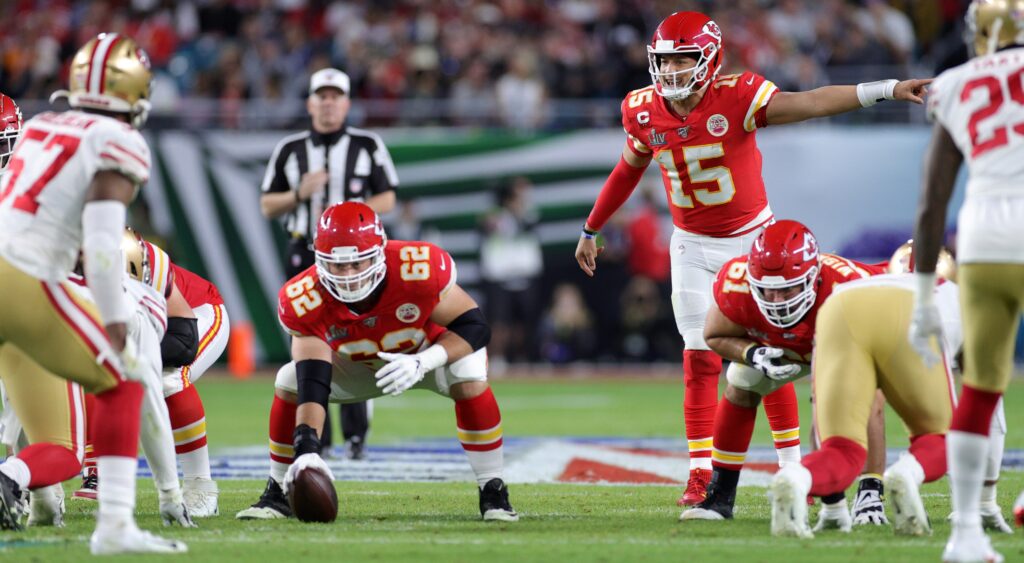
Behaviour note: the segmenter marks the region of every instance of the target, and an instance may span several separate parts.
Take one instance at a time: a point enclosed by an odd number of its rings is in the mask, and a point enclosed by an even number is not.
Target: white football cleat
[[[30,492],[29,509],[29,517],[27,523],[28,527],[44,526],[65,527],[63,519],[65,511],[65,497],[63,489],[60,484],[40,488]]]
[[[812,479],[810,472],[800,464],[790,464],[780,469],[773,478],[770,490],[772,495],[771,504],[771,533],[775,536],[788,536],[806,539],[814,538],[814,535],[807,522],[807,496],[811,485]]]
[[[139,529],[132,520],[127,520],[119,524],[110,524],[98,523],[96,529],[90,539],[90,550],[93,555],[110,555],[132,553],[184,553],[188,551],[185,543],[178,540],[164,538]]]
[[[845,500],[844,499],[832,505],[824,504],[818,515],[818,522],[812,531],[817,532],[829,529],[836,529],[842,532],[848,533],[852,530],[853,522]]]
[[[203,518],[215,516],[219,514],[218,500],[219,492],[216,482],[206,478],[197,478],[183,480],[183,497],[191,518]]]
[[[951,535],[943,551],[942,559],[944,563],[1003,563],[1004,557],[993,549],[989,538],[982,530],[980,526],[960,526],[954,519]]]
[[[917,536],[930,535],[932,531],[929,520],[922,501],[919,488],[923,477],[923,471],[914,456],[904,453],[900,459],[886,470],[884,476],[884,484],[891,507],[892,521],[895,533],[899,535],[912,535]]]

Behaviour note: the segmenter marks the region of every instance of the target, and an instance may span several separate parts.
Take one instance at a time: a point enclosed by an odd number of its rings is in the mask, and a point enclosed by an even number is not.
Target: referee
[[[398,177],[387,148],[375,133],[346,126],[345,121],[351,105],[349,76],[340,70],[328,68],[312,74],[306,106],[311,119],[311,129],[284,138],[275,148],[263,181],[260,205],[263,215],[269,219],[283,218],[286,231],[290,236],[286,274],[290,279],[314,264],[313,241],[320,215],[330,205],[344,201],[363,201],[379,214],[388,213],[395,205]],[[349,458],[363,458],[370,411],[368,403],[340,404],[341,424]],[[322,444],[331,445],[330,419],[325,421]]]

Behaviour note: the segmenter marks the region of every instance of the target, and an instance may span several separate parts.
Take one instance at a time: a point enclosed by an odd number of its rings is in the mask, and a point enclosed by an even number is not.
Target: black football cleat
[[[257,502],[248,508],[236,513],[236,519],[243,520],[263,520],[291,518],[293,515],[287,499],[278,483],[271,476],[263,493]]]
[[[15,481],[4,474],[0,472],[0,529],[18,531],[23,529],[19,521],[25,510],[25,503],[21,489]]]
[[[514,522],[519,520],[517,513],[510,504],[508,497],[508,489],[502,479],[494,478],[487,482],[479,491],[479,502],[481,515],[484,521],[495,521]]]
[[[689,509],[682,512],[679,518],[681,520],[722,520],[733,519],[733,509],[735,504],[736,486],[723,483],[722,472],[716,469],[713,473],[707,489],[707,495],[704,501]]]

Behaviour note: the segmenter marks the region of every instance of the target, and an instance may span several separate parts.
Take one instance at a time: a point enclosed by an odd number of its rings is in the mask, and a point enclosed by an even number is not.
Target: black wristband
[[[582,228],[583,233],[585,233],[592,236],[596,236],[597,235],[599,231],[598,230],[590,229],[588,228],[586,223],[585,223]]]
[[[319,455],[321,452],[321,443],[316,431],[307,424],[300,424],[295,429],[293,435],[294,456],[297,458],[301,455],[309,453],[315,453]]]
[[[834,504],[845,499],[845,492],[841,490],[840,492],[827,495],[821,497],[823,503],[828,504]]]

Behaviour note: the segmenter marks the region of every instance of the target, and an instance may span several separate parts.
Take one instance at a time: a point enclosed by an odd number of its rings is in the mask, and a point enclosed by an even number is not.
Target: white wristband
[[[432,371],[445,365],[448,360],[448,354],[446,349],[440,344],[434,344],[416,355],[420,358],[422,368],[426,371]]]
[[[917,305],[931,305],[934,299],[934,292],[936,281],[936,273],[928,273],[916,272],[914,277],[915,279],[916,301]]]
[[[899,83],[894,79],[889,79],[875,82],[859,83],[856,87],[857,96],[862,107],[870,107],[883,100],[892,100],[895,86]]]
[[[125,271],[121,242],[123,236],[126,214],[126,207],[122,202],[111,200],[89,201],[84,206],[82,217],[83,240],[82,244],[85,278],[104,324],[126,322],[130,315],[130,308],[125,294],[123,282]]]

